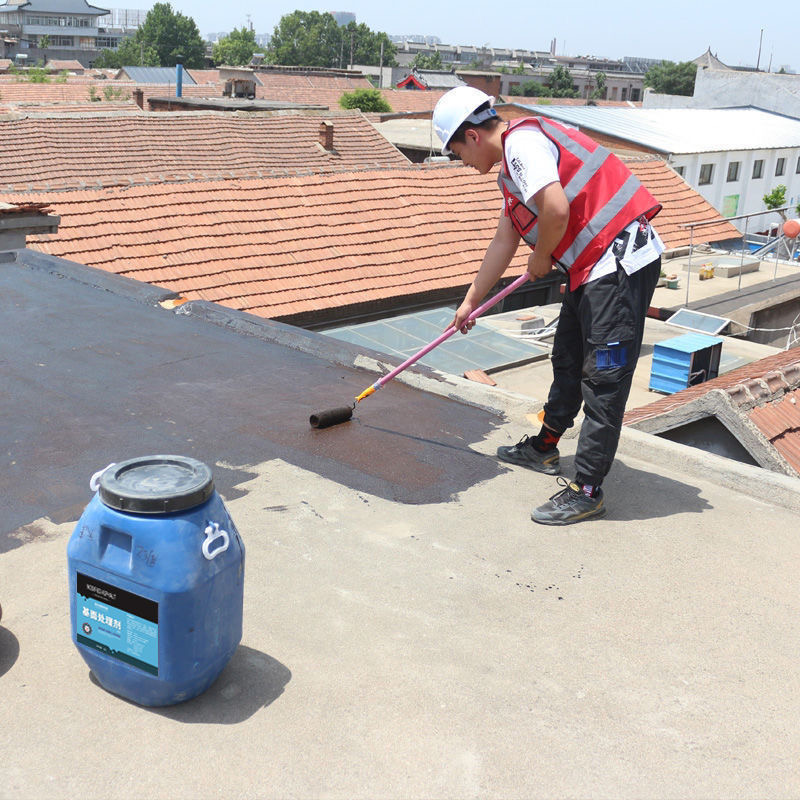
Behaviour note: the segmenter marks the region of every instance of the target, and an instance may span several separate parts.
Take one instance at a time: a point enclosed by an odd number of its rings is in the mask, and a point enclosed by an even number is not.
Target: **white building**
[[[800,75],[731,70],[700,66],[697,71],[693,96],[684,96],[657,94],[646,89],[643,101],[643,108],[719,108],[752,107],[800,118]]]
[[[707,109],[668,109],[614,108],[594,106],[528,106],[533,114],[550,117],[575,126],[607,146],[633,149],[660,155],[694,188],[725,217],[732,217],[766,210],[763,197],[781,184],[787,187],[786,203],[794,208],[800,201],[800,120],[753,108]],[[748,231],[756,231],[774,221],[774,214],[751,219]]]

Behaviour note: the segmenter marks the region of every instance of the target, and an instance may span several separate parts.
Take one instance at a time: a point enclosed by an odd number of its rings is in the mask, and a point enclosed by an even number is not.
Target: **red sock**
[[[560,438],[560,435],[555,434],[555,432],[543,425],[540,431],[533,440],[534,447],[540,452],[549,452],[556,448]]]

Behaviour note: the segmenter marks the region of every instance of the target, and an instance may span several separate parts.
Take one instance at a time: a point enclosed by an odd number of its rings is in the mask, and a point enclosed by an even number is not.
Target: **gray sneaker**
[[[543,453],[534,448],[531,437],[525,436],[516,445],[498,447],[496,456],[502,461],[526,467],[545,474],[556,475],[560,473],[560,455],[557,448]]]
[[[559,484],[566,487],[552,496],[546,503],[534,509],[530,518],[537,523],[549,525],[564,525],[576,523],[587,519],[603,517],[606,513],[606,508],[604,504],[602,489],[598,489],[596,497],[588,497],[575,482],[569,482],[563,478],[558,478]]]

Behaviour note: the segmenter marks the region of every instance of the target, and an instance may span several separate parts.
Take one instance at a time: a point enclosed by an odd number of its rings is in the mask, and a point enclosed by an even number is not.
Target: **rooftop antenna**
[[[764,29],[762,27],[760,33],[758,55],[756,69],[757,72],[759,69],[761,53],[762,46],[763,34]]]

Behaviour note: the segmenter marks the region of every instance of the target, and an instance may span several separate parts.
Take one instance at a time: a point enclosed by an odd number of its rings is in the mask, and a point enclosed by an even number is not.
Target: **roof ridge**
[[[204,183],[233,180],[264,180],[297,177],[309,177],[315,175],[342,175],[350,173],[424,172],[436,169],[449,168],[447,164],[428,165],[411,163],[387,166],[377,163],[358,166],[337,164],[316,169],[284,168],[286,169],[244,168],[237,170],[226,170],[217,174],[209,171],[203,174],[189,173],[144,174],[135,176],[119,177],[110,176],[93,179],[66,179],[56,182],[16,184],[0,184],[0,190],[4,193],[42,193],[68,191],[102,190],[107,188],[181,184],[194,183]],[[451,162],[453,167],[461,167],[457,162]]]
[[[751,408],[782,399],[784,395],[800,387],[800,361],[782,368],[769,371],[762,376],[749,379],[724,389],[732,402],[740,408]]]

